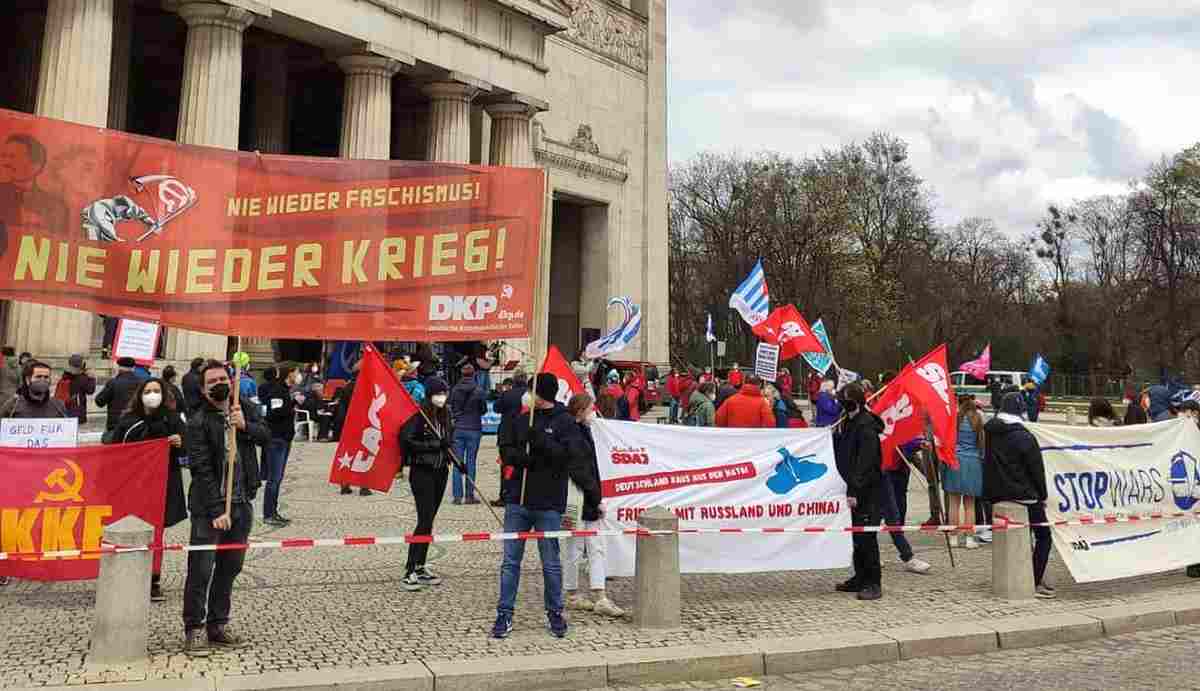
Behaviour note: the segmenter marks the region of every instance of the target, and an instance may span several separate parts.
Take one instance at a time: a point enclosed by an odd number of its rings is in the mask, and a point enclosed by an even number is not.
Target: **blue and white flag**
[[[608,306],[619,305],[622,309],[624,314],[622,322],[618,328],[606,335],[588,344],[585,350],[585,356],[590,359],[600,358],[622,350],[639,334],[642,320],[639,306],[633,304],[629,296],[610,299]]]
[[[711,314],[707,314],[706,338],[707,342],[716,342],[717,339],[713,331],[713,326]]]
[[[1036,355],[1028,373],[1029,377],[1039,388],[1043,386],[1050,374],[1051,368],[1049,364],[1040,353]]]
[[[805,352],[801,354],[807,363],[822,375],[825,375],[834,363],[831,346],[823,320],[819,319],[811,325],[812,332],[825,349],[825,353],[817,353]]]
[[[755,326],[767,318],[769,314],[769,295],[761,258],[749,275],[738,287],[731,296],[729,304],[730,308],[737,310],[744,320],[751,326]]]

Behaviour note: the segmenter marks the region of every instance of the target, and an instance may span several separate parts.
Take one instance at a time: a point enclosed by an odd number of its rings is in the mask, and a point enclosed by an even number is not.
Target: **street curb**
[[[1171,626],[1200,624],[1200,595],[1069,612],[1009,618],[985,622],[953,622],[869,631],[855,631],[689,646],[503,657],[458,661],[435,661],[366,668],[301,671],[245,676],[88,685],[111,691],[383,691],[456,691],[482,688],[527,691],[577,691],[615,685],[663,684],[726,679],[738,676],[774,675],[852,667],[928,657],[967,655],[1082,641]],[[80,686],[38,687],[38,691],[78,691]]]

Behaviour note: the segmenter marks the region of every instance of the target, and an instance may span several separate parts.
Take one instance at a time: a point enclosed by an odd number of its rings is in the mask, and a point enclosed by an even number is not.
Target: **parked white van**
[[[978,402],[985,406],[991,406],[991,389],[993,382],[999,381],[1002,390],[1011,387],[1019,388],[1027,382],[1031,381],[1027,372],[997,370],[988,372],[986,381],[982,382],[966,372],[956,371],[949,375],[956,394],[969,393],[973,394]]]

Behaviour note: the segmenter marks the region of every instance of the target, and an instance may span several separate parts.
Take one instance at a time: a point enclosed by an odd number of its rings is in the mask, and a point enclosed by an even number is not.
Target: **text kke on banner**
[[[641,513],[652,506],[663,506],[678,515],[681,528],[784,528],[829,527],[835,531],[805,534],[793,533],[773,535],[769,539],[733,542],[737,537],[718,535],[683,535],[680,539],[681,570],[690,573],[727,573],[837,568],[850,565],[850,537],[840,530],[850,525],[845,483],[837,472],[830,430],[712,429],[597,420],[592,425],[605,505],[604,529],[615,530],[634,528]],[[610,574],[620,576],[632,576],[636,548],[633,540],[608,540]]]
[[[538,169],[499,168],[421,162],[363,161],[263,155],[178,144],[0,110],[0,140],[23,135],[46,148],[47,164],[29,168],[30,179],[0,181],[0,220],[8,231],[0,262],[0,296],[208,332],[282,338],[421,340],[471,340],[530,336],[544,192],[544,172]]]

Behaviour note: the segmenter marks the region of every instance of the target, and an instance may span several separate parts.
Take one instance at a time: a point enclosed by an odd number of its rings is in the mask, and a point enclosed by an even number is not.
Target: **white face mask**
[[[158,392],[145,392],[142,397],[143,406],[148,410],[155,410],[161,405],[162,399],[162,394]]]
[[[533,401],[533,397],[531,393],[527,391],[522,397],[522,405],[525,407],[532,407]]]
[[[436,395],[432,395],[430,399],[432,404],[436,407],[441,408],[445,405],[447,400],[447,396],[443,394]]]

